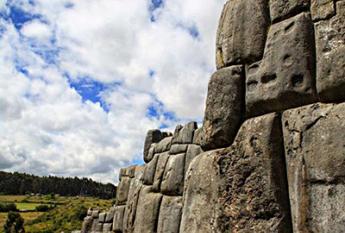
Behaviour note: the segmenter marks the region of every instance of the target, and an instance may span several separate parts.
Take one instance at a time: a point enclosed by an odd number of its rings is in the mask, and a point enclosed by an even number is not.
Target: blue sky
[[[142,162],[142,150],[144,138],[147,130],[153,128],[173,130],[176,124],[193,120],[202,121],[208,79],[214,68],[214,42],[217,23],[224,0],[178,0],[174,1],[150,0],[117,1],[99,0],[82,1],[78,0],[0,0],[0,77],[2,83],[0,93],[0,167],[8,171],[17,171],[28,172],[40,175],[85,176],[104,182],[115,181],[120,167]]]

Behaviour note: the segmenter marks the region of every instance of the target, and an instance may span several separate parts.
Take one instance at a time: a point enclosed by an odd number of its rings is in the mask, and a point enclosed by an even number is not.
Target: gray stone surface
[[[124,214],[126,206],[116,206],[115,209],[113,222],[113,226],[112,227],[114,232],[123,232]]]
[[[272,21],[282,20],[282,19],[290,17],[296,14],[308,9],[310,4],[310,0],[270,0],[270,9],[271,17]]]
[[[136,214],[138,200],[142,186],[143,186],[141,181],[143,176],[144,167],[142,166],[138,166],[135,173],[135,177],[132,179],[128,195],[128,201],[127,201],[124,215],[123,226],[123,233],[132,233],[134,230],[134,226]]]
[[[203,152],[203,151],[199,145],[195,145],[192,144],[188,145],[188,148],[186,153],[185,162],[184,172],[186,173],[188,169],[189,165],[194,158]]]
[[[270,25],[269,13],[267,0],[232,0],[226,2],[220,20],[217,34],[216,51],[216,63],[218,69],[235,64],[241,64],[245,62],[251,63],[259,60],[262,58],[268,26]]]
[[[94,231],[98,233],[101,233],[103,230],[103,223],[98,223],[96,226]]]
[[[266,44],[264,56],[262,61],[247,67],[246,71],[247,75],[246,86],[246,115],[249,117],[282,110],[315,102],[316,100],[315,93],[316,95],[315,80],[314,37],[313,26],[309,14],[302,13],[294,17],[272,26],[269,31],[268,39]]]
[[[91,231],[96,232],[99,226],[98,225],[99,223],[98,218],[96,219],[94,219],[92,225]]]
[[[99,210],[93,210],[92,213],[91,217],[92,216],[94,218],[98,218],[99,214]]]
[[[202,129],[203,129],[201,145],[204,150],[207,150],[229,146],[232,142],[239,128],[243,118],[245,97],[244,90],[244,84],[245,80],[244,73],[242,66],[231,66],[233,67],[224,68],[213,74],[209,83],[204,120]]]
[[[112,223],[113,221],[115,209],[114,207],[111,207],[107,213],[106,216],[105,222],[108,223]]]
[[[223,215],[219,217],[219,228],[224,232],[231,230],[230,232],[256,232],[287,233],[292,232],[292,228],[289,205],[288,189],[285,165],[283,139],[280,115],[273,113],[248,120],[243,124],[232,146],[219,152],[219,158],[217,163],[220,164],[221,177],[224,178],[225,185],[219,187],[220,199],[220,205],[224,208]]]
[[[156,172],[156,167],[158,159],[158,156],[155,155],[151,161],[149,163],[145,164],[144,172],[143,177],[143,184],[148,185],[152,185],[154,180],[155,170]]]
[[[149,162],[151,161],[154,156],[155,152],[156,154],[155,149],[157,144],[156,143],[152,143],[145,159],[143,160],[148,163]]]
[[[217,210],[218,196],[218,187],[222,185],[218,172],[218,168],[215,162],[216,158],[215,151],[209,151],[201,154],[192,161],[186,175],[183,200],[183,210],[180,228],[180,233],[204,233],[215,232],[216,226],[215,219]]]
[[[185,153],[187,151],[188,145],[189,144],[173,144],[170,149],[169,152],[169,154],[173,155],[176,154]]]
[[[157,233],[179,233],[180,222],[182,213],[182,197],[174,197],[164,196],[162,200],[160,209],[158,222]]]
[[[316,34],[317,71],[317,88],[321,101],[328,102],[341,101],[345,101],[345,1],[337,1],[336,3],[337,15],[328,20],[318,22],[315,26]]]
[[[168,137],[167,137],[163,139],[158,143],[157,144],[155,148],[155,153],[162,153],[170,150],[171,144],[172,136]]]
[[[312,18],[314,21],[319,20],[321,20],[329,18],[335,14],[335,9],[334,5],[335,5],[333,0],[311,0],[311,9],[310,7]]]
[[[112,223],[107,223],[103,224],[103,233],[108,233],[112,232]]]
[[[99,221],[100,223],[104,223],[106,219],[106,213],[102,212],[104,213],[100,213],[99,216]]]
[[[161,184],[161,191],[163,194],[172,195],[182,195],[183,191],[184,181],[184,170],[185,154],[180,154],[176,155],[171,155],[166,165]]]
[[[151,187],[147,186],[142,189],[142,190],[139,197],[137,211],[136,215],[134,233],[152,233],[156,232],[157,228],[159,213],[160,206],[162,198],[162,195],[158,193],[152,193]]]
[[[315,104],[294,109],[284,112],[282,120],[283,124],[286,158],[291,205],[294,229],[295,233],[310,232],[337,233],[345,232],[345,214],[344,210],[345,202],[345,123],[345,103],[336,105],[330,104]]]
[[[169,158],[169,152],[163,152],[165,153],[158,154],[158,160],[155,173],[154,180],[152,187],[152,191],[154,192],[158,192],[160,191],[160,187],[164,172],[165,168]]]
[[[200,145],[201,143],[203,130],[202,128],[198,128],[198,129],[194,131],[193,141],[193,145],[194,144]]]
[[[116,204],[118,205],[122,205],[126,203],[129,189],[131,180],[131,178],[127,177],[122,177],[120,182],[117,188],[116,197]]]
[[[144,161],[146,162],[150,162],[146,160],[148,159],[147,157],[150,147],[152,143],[157,143],[163,139],[163,133],[159,130],[155,129],[157,130],[150,130],[148,131],[145,139],[143,155],[144,155]]]
[[[176,129],[172,139],[172,144],[189,144],[193,143],[193,138],[194,132],[197,128],[197,123],[195,122],[190,122],[181,128],[179,125]]]
[[[130,166],[126,168],[121,168],[120,171],[119,179],[120,181],[122,177],[128,177],[133,178],[134,176],[134,174],[136,166]]]
[[[85,217],[83,222],[82,225],[81,233],[88,233],[92,228],[93,218],[92,216],[88,216],[86,217]]]

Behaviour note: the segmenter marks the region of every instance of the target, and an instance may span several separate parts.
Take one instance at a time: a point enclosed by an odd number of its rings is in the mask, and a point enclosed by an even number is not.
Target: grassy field
[[[82,220],[88,207],[96,207],[102,210],[108,209],[112,204],[112,200],[102,200],[97,198],[85,197],[62,197],[58,196],[53,199],[49,196],[0,196],[0,202],[15,203],[20,210],[34,210],[36,206],[42,204],[55,205],[56,207],[46,212],[38,212],[34,211],[28,212],[20,212],[25,221],[25,229],[26,233],[50,233],[57,232],[59,233],[63,231],[67,233],[81,228]],[[0,213],[0,232],[3,233],[3,226],[7,218],[7,213]]]

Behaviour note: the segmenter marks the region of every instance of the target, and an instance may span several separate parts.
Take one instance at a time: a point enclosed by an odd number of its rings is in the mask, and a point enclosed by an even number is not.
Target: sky
[[[97,181],[117,183],[119,168],[135,164],[142,164],[142,153],[146,132],[151,129],[173,130],[175,126],[193,120],[202,123],[208,81],[215,68],[215,40],[218,21],[225,0],[0,0],[0,170],[25,172],[40,175],[72,176],[89,177]]]

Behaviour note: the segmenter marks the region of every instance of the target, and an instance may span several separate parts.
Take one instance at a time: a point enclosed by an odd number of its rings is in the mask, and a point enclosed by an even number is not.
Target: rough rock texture
[[[189,145],[186,153],[185,162],[184,172],[186,173],[190,164],[192,160],[193,159],[203,152],[200,146],[199,145],[195,145],[191,144],[192,145]]]
[[[168,137],[166,138],[165,138],[158,143],[157,144],[154,151],[156,153],[161,153],[167,151],[169,151],[171,146],[172,137]]]
[[[152,232],[152,233],[156,232],[160,206],[162,198],[162,195],[157,193],[152,193],[151,191],[151,187],[147,186],[142,189],[142,190],[139,197],[137,211],[136,215],[134,233],[148,233]]]
[[[334,101],[345,101],[345,1],[336,2],[337,15],[328,20],[318,22],[315,26],[316,34],[317,67],[317,88],[321,101],[325,101],[329,102]]]
[[[286,161],[288,169],[288,177],[294,232],[311,232],[336,233],[345,232],[345,214],[344,210],[345,202],[345,115],[345,103],[336,105],[332,104],[315,104],[286,111],[283,115],[284,134],[286,157]]]
[[[274,25],[270,28],[267,41],[263,60],[261,62],[248,66],[247,70],[246,93],[246,116],[252,116],[261,115],[269,112],[278,111],[314,102],[315,100],[315,69],[313,28],[309,13],[302,13],[294,17]]]
[[[151,161],[145,165],[145,167],[143,177],[143,184],[148,185],[152,185],[154,180],[155,170],[156,172],[156,167],[158,159],[158,157],[156,154]]]
[[[158,233],[179,233],[180,222],[182,213],[182,197],[174,197],[164,196],[161,204],[158,223],[157,232]]]
[[[108,233],[112,232],[112,224],[110,223],[106,223],[104,224],[103,225],[103,233]]]
[[[211,233],[216,227],[215,221],[217,209],[218,197],[218,189],[221,184],[220,176],[218,174],[218,167],[216,163],[216,151],[209,151],[201,154],[192,161],[187,172],[185,181],[183,201],[183,209],[180,229],[180,233],[201,233],[199,232]]]
[[[288,189],[285,170],[285,161],[283,150],[283,141],[280,115],[273,113],[248,120],[243,124],[232,146],[219,152],[219,160],[221,175],[225,180],[225,185],[220,187],[220,205],[225,208],[220,219],[222,232],[232,232],[237,233],[256,232],[285,233],[292,232],[292,228],[290,215]]]
[[[82,226],[81,233],[89,233],[87,232],[91,231],[93,221],[93,217],[91,216],[86,216],[84,219]]]
[[[169,154],[173,155],[174,154],[184,153],[186,152],[188,148],[188,144],[176,144],[172,145],[170,149]]]
[[[172,139],[172,144],[190,144],[193,142],[193,138],[194,132],[197,128],[197,123],[195,122],[191,122],[182,127],[182,129],[179,125],[176,129]]]
[[[144,160],[145,162],[149,162],[150,160],[148,156],[148,153],[152,143],[156,143],[160,141],[163,137],[163,135],[161,131],[157,130],[151,130],[147,133],[144,145],[144,152],[143,150]]]
[[[270,22],[268,10],[268,0],[232,0],[227,2],[223,10],[220,20],[217,35],[216,50],[217,48],[216,61],[217,67],[218,69],[235,64],[241,64],[244,62],[252,62],[260,60],[263,54],[263,51],[267,34],[266,33]]]
[[[115,207],[115,209],[113,223],[113,230],[116,232],[122,232],[123,230],[124,214],[126,206],[119,206]]]
[[[244,86],[245,78],[242,66],[234,66],[222,69],[213,74],[209,83],[204,121],[202,129],[203,129],[201,145],[204,150],[207,150],[229,146],[232,142],[237,132],[243,118],[244,106]]]
[[[305,10],[309,7],[310,1],[311,0],[270,0],[270,9],[271,17],[272,21],[275,21],[280,20],[284,18],[289,18],[287,17],[292,16]]]
[[[171,155],[166,165],[166,166],[161,184],[161,191],[163,194],[174,195],[182,195],[184,182],[184,170],[185,154],[180,154],[176,155]]]
[[[117,205],[122,205],[126,203],[129,189],[131,180],[131,178],[127,177],[122,177],[117,189],[116,196]]]
[[[169,154],[168,152],[164,152],[164,153],[158,155],[158,160],[155,173],[154,180],[152,187],[152,191],[157,192],[161,191],[160,190],[160,187],[164,172],[165,168],[169,158]]]
[[[335,5],[333,0],[311,0],[311,12],[312,18],[314,21],[326,19],[334,15],[335,13]]]

